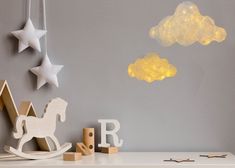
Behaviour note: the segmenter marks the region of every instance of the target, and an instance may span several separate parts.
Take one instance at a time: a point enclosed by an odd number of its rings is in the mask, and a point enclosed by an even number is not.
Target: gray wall
[[[58,96],[68,100],[67,123],[58,123],[56,134],[59,138],[61,143],[66,141],[77,142],[82,140],[82,127],[99,127],[97,119],[104,118],[114,118],[119,120],[121,124],[120,136],[125,142],[122,151],[228,151],[235,152],[235,65],[235,9],[235,0],[195,0],[202,13],[210,16],[215,20],[216,24],[225,28],[228,34],[227,39],[222,43],[213,43],[207,47],[197,44],[187,47],[176,45],[167,48],[161,46],[155,41],[148,37],[149,28],[157,23],[164,17],[173,13],[176,6],[183,1],[177,0],[52,0],[47,1],[48,42],[49,54],[51,61],[56,64],[65,64],[64,68],[58,75],[60,85],[58,89],[48,86],[36,91],[36,77],[27,70],[39,64],[43,55],[29,49],[17,55],[17,40],[9,35],[9,32],[22,28],[25,21],[26,13],[25,0],[0,0],[0,78],[8,80],[17,106],[21,100],[32,100],[40,116],[43,112],[44,106],[50,99]],[[127,65],[143,55],[149,52],[156,52],[176,66],[178,70],[177,77],[150,84],[127,77]],[[0,113],[0,148],[6,143],[15,143],[10,136],[11,128],[6,113]],[[34,25],[38,28],[42,28],[42,6],[41,1],[33,0],[32,17]]]

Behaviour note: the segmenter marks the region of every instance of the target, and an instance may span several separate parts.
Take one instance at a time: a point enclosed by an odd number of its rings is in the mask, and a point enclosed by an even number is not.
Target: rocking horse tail
[[[25,122],[26,118],[26,116],[19,116],[16,121],[15,130],[13,133],[13,137],[17,139],[21,138],[23,135],[23,123]]]

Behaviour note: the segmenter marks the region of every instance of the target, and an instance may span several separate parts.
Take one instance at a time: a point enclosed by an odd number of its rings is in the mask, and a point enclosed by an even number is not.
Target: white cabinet
[[[227,154],[227,158],[213,158],[209,159],[205,157],[200,157],[201,154],[212,154],[208,152],[195,153],[197,152],[189,153],[179,152],[175,153],[167,152],[118,152],[120,153],[110,155],[106,154],[98,153],[93,154],[95,155],[87,156],[83,156],[82,160],[78,161],[63,161],[62,157],[44,160],[16,160],[16,158],[8,156],[4,159],[0,159],[0,168],[28,167],[37,168],[58,168],[56,167],[63,168],[114,168],[143,168],[147,167],[156,168],[235,168],[235,157],[233,154],[225,152],[223,153],[212,153],[215,154]],[[195,162],[183,163],[165,162],[163,161],[171,158],[176,159],[190,159],[195,160]]]

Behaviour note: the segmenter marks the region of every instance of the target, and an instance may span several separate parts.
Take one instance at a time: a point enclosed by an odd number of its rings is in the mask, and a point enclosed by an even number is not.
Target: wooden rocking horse
[[[71,143],[65,143],[64,145],[60,146],[59,142],[55,136],[54,133],[55,133],[57,116],[59,116],[60,122],[64,122],[66,117],[65,112],[66,112],[67,102],[60,98],[55,98],[48,103],[45,108],[45,112],[42,118],[37,118],[37,117],[21,115],[17,117],[15,125],[15,129],[13,132],[13,136],[15,139],[19,139],[17,148],[16,149],[12,147],[8,146],[5,146],[4,149],[7,152],[23,158],[32,159],[44,159],[54,157],[62,154],[72,147]],[[56,149],[55,151],[39,153],[28,153],[22,152],[23,145],[27,142],[31,140],[33,137],[40,138],[44,138],[49,137],[52,141],[54,144]]]

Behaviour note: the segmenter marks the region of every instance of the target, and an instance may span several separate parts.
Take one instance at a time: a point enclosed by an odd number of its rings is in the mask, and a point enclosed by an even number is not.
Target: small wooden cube
[[[79,152],[83,154],[81,155],[91,155],[92,153],[89,148],[82,143],[77,143],[76,146],[76,152]]]
[[[113,154],[118,152],[118,148],[116,147],[102,147],[101,150],[102,153]]]
[[[81,160],[82,156],[82,154],[78,152],[65,152],[63,155],[63,160],[66,161],[74,161]]]

